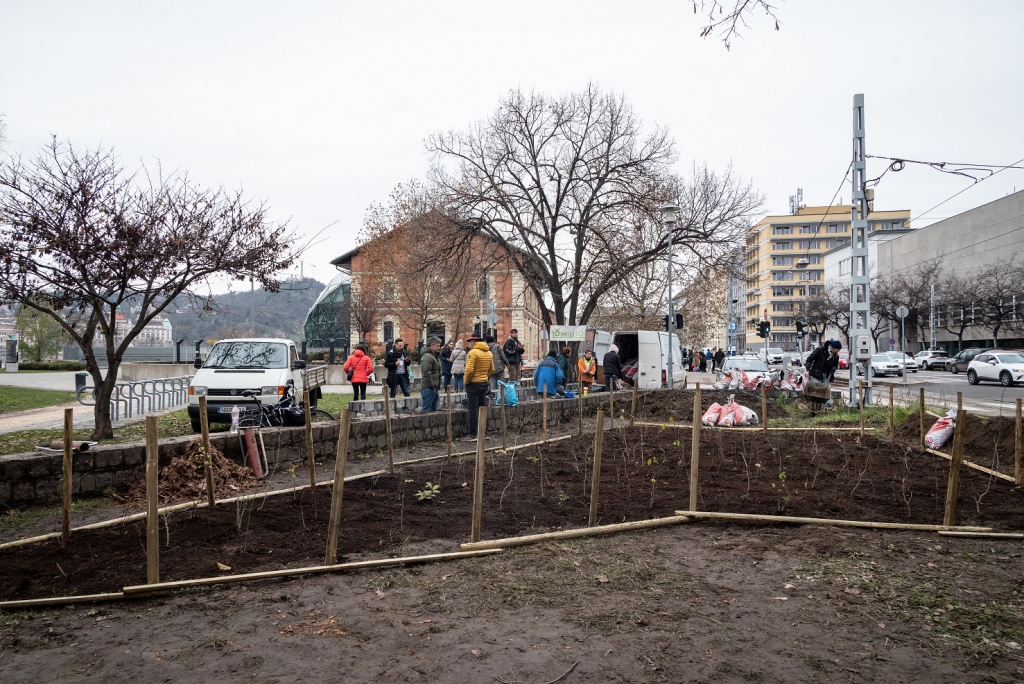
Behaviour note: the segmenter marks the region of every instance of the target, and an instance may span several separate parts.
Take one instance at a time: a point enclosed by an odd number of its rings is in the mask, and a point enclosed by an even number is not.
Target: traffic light
[[[669,331],[669,320],[670,320],[668,315],[664,315],[666,316],[663,316],[663,325],[665,332]]]
[[[802,321],[797,321],[796,324],[797,338],[800,339],[804,337],[807,333],[805,329],[805,325]]]
[[[766,337],[767,338],[770,334],[771,330],[770,323],[769,321],[765,321],[763,322],[764,328],[764,337]]]
[[[766,322],[760,321],[757,325],[757,333],[756,331],[757,336],[763,338],[766,336],[765,333]]]
[[[680,313],[675,313],[675,326],[677,330],[684,328],[683,321],[683,315]]]

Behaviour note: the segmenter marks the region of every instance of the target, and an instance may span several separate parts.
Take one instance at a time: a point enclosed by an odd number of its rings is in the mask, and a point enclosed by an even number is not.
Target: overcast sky
[[[513,87],[556,95],[581,89],[590,81],[625,95],[646,125],[666,125],[678,145],[680,173],[697,161],[720,169],[730,164],[767,196],[767,213],[788,213],[788,197],[802,186],[806,204],[829,204],[850,161],[852,96],[865,93],[867,152],[932,161],[1009,164],[1024,158],[1024,84],[1019,35],[1024,23],[1024,1],[837,2],[798,0],[778,3],[779,29],[758,14],[728,52],[718,39],[698,37],[702,21],[690,2],[399,2],[32,2],[4,0],[0,4],[0,39],[6,58],[0,73],[0,112],[7,118],[7,151],[33,153],[54,134],[81,146],[110,145],[128,165],[141,160],[187,169],[204,184],[238,186],[271,202],[273,215],[309,235],[333,223],[323,243],[306,255],[306,273],[326,282],[335,274],[328,261],[353,247],[367,206],[383,201],[396,183],[425,176],[429,163],[422,141],[433,130],[462,128],[494,111],[499,99]],[[916,217],[972,182],[920,167],[888,174],[876,191],[876,209],[910,209]],[[915,224],[957,213],[1024,188],[1024,171],[1009,170],[964,192]],[[883,171],[883,162],[869,164],[869,178]],[[840,195],[849,202],[849,184]]]

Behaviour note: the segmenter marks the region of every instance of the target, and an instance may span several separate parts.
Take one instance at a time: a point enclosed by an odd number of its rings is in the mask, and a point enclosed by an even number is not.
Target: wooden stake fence
[[[612,378],[609,382],[609,405],[610,427],[614,431],[615,423],[614,400],[614,392],[615,378]]]
[[[310,488],[315,491],[316,484],[315,469],[315,462],[314,449],[312,435],[312,426],[310,400],[310,395],[308,390],[304,390],[303,395],[305,418],[305,435],[307,447],[308,465],[310,481]]]
[[[447,450],[447,461],[450,461],[452,454],[453,441],[452,426],[452,410],[451,389],[451,385],[446,385],[446,428]]]
[[[548,412],[547,399],[546,384],[545,384],[542,391],[542,417],[543,433],[542,431],[543,441],[546,443],[548,439]]]
[[[701,402],[700,383],[697,382],[693,402],[693,417],[690,484],[689,510],[693,511],[697,511],[698,479],[699,451],[700,447],[700,435],[702,411]]]
[[[949,530],[965,532],[992,532],[992,527],[952,526],[924,524],[875,522],[805,517],[715,512],[698,512],[676,511],[677,516],[690,516],[696,519],[715,519],[760,522],[802,524],[818,524],[838,526],[904,530],[937,531]]]
[[[334,479],[332,487],[331,510],[330,514],[327,546],[325,558],[325,565],[334,565],[337,561],[337,549],[340,529],[345,470],[349,445],[349,436],[351,425],[351,411],[348,407],[342,410],[339,423],[340,427],[336,458]]]
[[[210,441],[209,420],[207,413],[207,397],[204,395],[199,397],[199,408],[202,440],[202,444],[204,459],[204,469],[207,493],[207,499],[208,505],[212,507],[216,505],[214,481],[212,463],[212,450]],[[264,447],[264,454],[267,452]]]
[[[767,435],[768,429],[768,417],[767,404],[766,387],[763,382],[761,385],[761,401],[763,430],[766,436]]]
[[[925,392],[923,387],[919,388],[920,420],[920,445],[921,449],[926,448],[925,438],[926,434],[925,423],[925,415],[926,411],[925,402]]]
[[[863,437],[865,424],[864,415],[864,390],[862,380],[857,380],[858,405],[859,409],[860,431],[860,436]]]
[[[1021,485],[1024,478],[1024,471],[1022,471],[1022,440],[1022,402],[1021,398],[1017,398],[1015,404],[1016,404],[1015,437],[1015,472],[1014,481],[1017,486]]]
[[[962,409],[962,393],[958,391],[958,406],[949,476],[948,480],[943,523],[947,526],[954,525],[959,488],[960,474],[963,458],[964,435],[966,430],[967,416]]]
[[[485,460],[485,449],[487,414],[487,408],[482,406],[478,411],[477,442],[475,471],[474,476],[474,491],[471,534],[471,542],[480,542],[481,528],[483,488]]]
[[[895,438],[894,407],[894,385],[889,384],[888,389],[889,411],[889,432],[890,442],[894,442]]]
[[[590,507],[588,523],[589,528],[597,525],[597,513],[600,482],[600,475],[603,446],[604,418],[604,412],[598,409],[597,417],[592,478]]]
[[[61,483],[62,503],[61,530],[60,545],[63,546],[69,538],[71,526],[72,484],[73,462],[73,409],[69,408],[64,410],[63,441],[62,477]]]
[[[389,463],[389,470],[392,475],[395,471],[394,464],[394,449],[391,420],[391,410],[390,403],[391,399],[386,385],[383,391],[385,414],[385,423],[386,441]]]
[[[503,399],[501,404],[500,411],[501,424],[502,452],[507,452],[507,434],[506,411],[506,405]]]
[[[629,427],[634,427],[635,418],[638,398],[638,390],[639,374],[634,379],[632,390],[632,397],[630,419]]]
[[[583,403],[582,386],[577,396],[578,437],[583,437]]]
[[[159,562],[159,516],[158,507],[159,461],[158,418],[154,415],[149,415],[145,417],[146,440],[146,462],[147,542],[146,548],[147,556],[147,583],[152,584],[160,583]]]

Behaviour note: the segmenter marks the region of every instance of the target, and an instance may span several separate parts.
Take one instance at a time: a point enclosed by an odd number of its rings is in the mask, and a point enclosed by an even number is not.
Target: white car
[[[750,380],[755,379],[760,376],[767,376],[770,372],[766,365],[758,358],[754,358],[742,356],[736,357],[728,357],[723,363],[722,373],[719,374],[719,379],[726,371],[735,370],[741,370],[745,372]]]
[[[912,355],[908,353],[896,351],[889,351],[884,354],[888,356],[898,363],[906,371],[917,373],[919,368],[917,363]]]
[[[916,355],[915,360],[919,363],[920,367],[926,370],[933,370],[936,368],[945,369],[946,364],[949,360],[949,356],[945,351],[937,350],[925,350]]]
[[[784,360],[784,351],[780,348],[767,348],[767,356],[764,348],[761,348],[758,353],[759,358],[767,364],[782,364]]]
[[[975,385],[982,381],[998,381],[1004,386],[1009,387],[1020,382],[1024,382],[1024,354],[1013,352],[981,353],[971,361],[968,367],[967,377],[970,384]]]
[[[903,373],[900,364],[885,354],[876,354],[871,356],[870,369],[870,376],[874,377],[892,375],[897,376]]]

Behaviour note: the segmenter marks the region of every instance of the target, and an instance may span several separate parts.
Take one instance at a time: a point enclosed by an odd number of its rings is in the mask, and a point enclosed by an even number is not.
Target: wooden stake
[[[207,502],[209,506],[216,506],[214,480],[212,466],[212,450],[210,440],[209,425],[209,421],[207,413],[207,399],[205,395],[199,397],[199,408],[203,451],[204,457],[204,468],[207,492]]]
[[[632,391],[632,397],[630,419],[630,425],[631,429],[634,425],[638,398],[638,382],[639,376],[635,376]]]
[[[313,444],[310,399],[310,395],[308,390],[304,390],[303,395],[305,418],[305,435],[307,447],[308,465],[310,481],[310,488],[315,490],[316,485],[314,448]]]
[[[888,387],[889,411],[889,430],[890,442],[894,442],[895,436],[894,432],[895,428],[894,419],[894,386],[890,383]]]
[[[383,393],[384,398],[386,442],[389,462],[389,469],[391,474],[395,473],[394,458],[394,449],[392,432],[391,417],[390,398],[387,388]]]
[[[937,533],[942,536],[964,537],[973,538],[998,539],[1024,539],[1024,533],[1009,533],[987,532],[971,532],[957,531],[941,530]]]
[[[693,416],[691,462],[690,467],[690,489],[689,510],[693,511],[697,511],[699,453],[700,445],[700,435],[702,411],[700,389],[700,383],[697,382],[693,402]]]
[[[952,455],[946,496],[944,517],[943,522],[946,527],[954,525],[957,501],[959,490],[960,473],[963,457],[964,435],[968,416],[962,410],[958,410],[955,429]],[[960,400],[958,395],[958,405]]]
[[[548,419],[547,394],[545,385],[542,392],[542,409],[543,437],[543,441],[547,443],[548,435],[548,431],[547,427]]]
[[[692,522],[693,518],[684,514],[668,517],[567,530],[471,543],[460,544],[460,548],[464,551],[475,551],[494,550],[537,543],[554,539],[566,539],[586,537],[618,533],[641,529],[646,529]]]
[[[594,527],[597,523],[597,512],[600,482],[600,474],[603,446],[604,418],[604,411],[598,410],[597,415],[596,430],[594,446],[594,459],[592,475],[591,495],[588,527]]]
[[[482,406],[478,411],[477,446],[474,479],[474,491],[471,534],[471,542],[480,542],[481,528],[483,488],[485,460],[485,451],[487,408]]]
[[[1021,485],[1024,477],[1024,471],[1022,471],[1022,441],[1022,402],[1021,398],[1016,398],[1015,445],[1015,473],[1014,480],[1016,485]]]
[[[451,461],[453,443],[452,424],[452,408],[451,385],[446,386],[446,409],[447,413],[446,426],[447,448],[447,461]]]
[[[578,437],[583,437],[583,426],[582,422],[583,414],[583,403],[582,388],[581,386],[580,391],[577,395],[578,423]]]
[[[64,410],[62,477],[61,483],[62,503],[61,532],[60,543],[61,547],[67,542],[71,529],[72,481],[73,459],[73,409],[69,408]]]
[[[59,606],[82,603],[92,603],[119,600],[124,600],[123,592],[112,593],[58,597],[9,601],[0,602],[0,610],[17,609],[33,607],[54,606]]]
[[[961,465],[1004,481],[1010,482],[1014,482],[1014,478],[1010,476],[988,468],[979,464],[964,460]],[[930,448],[924,448],[925,452],[944,458],[947,460],[952,460],[952,456]]]
[[[857,384],[860,430],[861,437],[864,437],[864,428],[865,424],[864,413],[864,392],[862,380],[858,380]]]
[[[287,569],[203,578],[162,583],[158,585],[140,585],[123,587],[123,598],[133,598],[158,593],[165,593],[175,589],[237,583],[249,581],[315,574],[338,572],[349,570],[449,560],[498,553],[498,549],[481,551],[446,553],[398,558],[389,558],[340,564]]]
[[[677,515],[690,516],[696,519],[716,519],[779,523],[808,524],[819,524],[839,526],[907,530],[934,531],[948,530],[978,532],[990,532],[993,528],[985,527],[959,526],[954,527],[939,525],[856,521],[848,520],[787,516],[710,512],[696,512],[676,511]]]
[[[158,506],[159,462],[158,417],[154,415],[149,415],[145,417],[146,439],[146,467],[147,535],[147,583],[154,584],[160,582],[159,561],[159,517]]]
[[[337,550],[341,517],[344,482],[344,476],[349,444],[349,435],[351,423],[351,412],[350,408],[344,408],[339,421],[340,430],[336,456],[335,472],[333,484],[325,565],[334,565],[337,561]]]
[[[767,398],[766,396],[766,386],[762,382],[761,387],[762,420],[763,426],[763,431],[767,436],[768,426]]]
[[[501,448],[503,452],[507,451],[507,434],[506,411],[506,406],[504,400],[501,404],[500,412],[501,422],[501,428],[502,446]]]
[[[614,408],[614,392],[615,378],[612,378],[609,383],[609,404],[610,424],[610,428],[614,430],[615,415]]]
[[[925,439],[926,434],[925,423],[925,415],[926,411],[925,406],[925,392],[922,386],[919,390],[920,416],[920,446],[923,450],[926,446]]]

